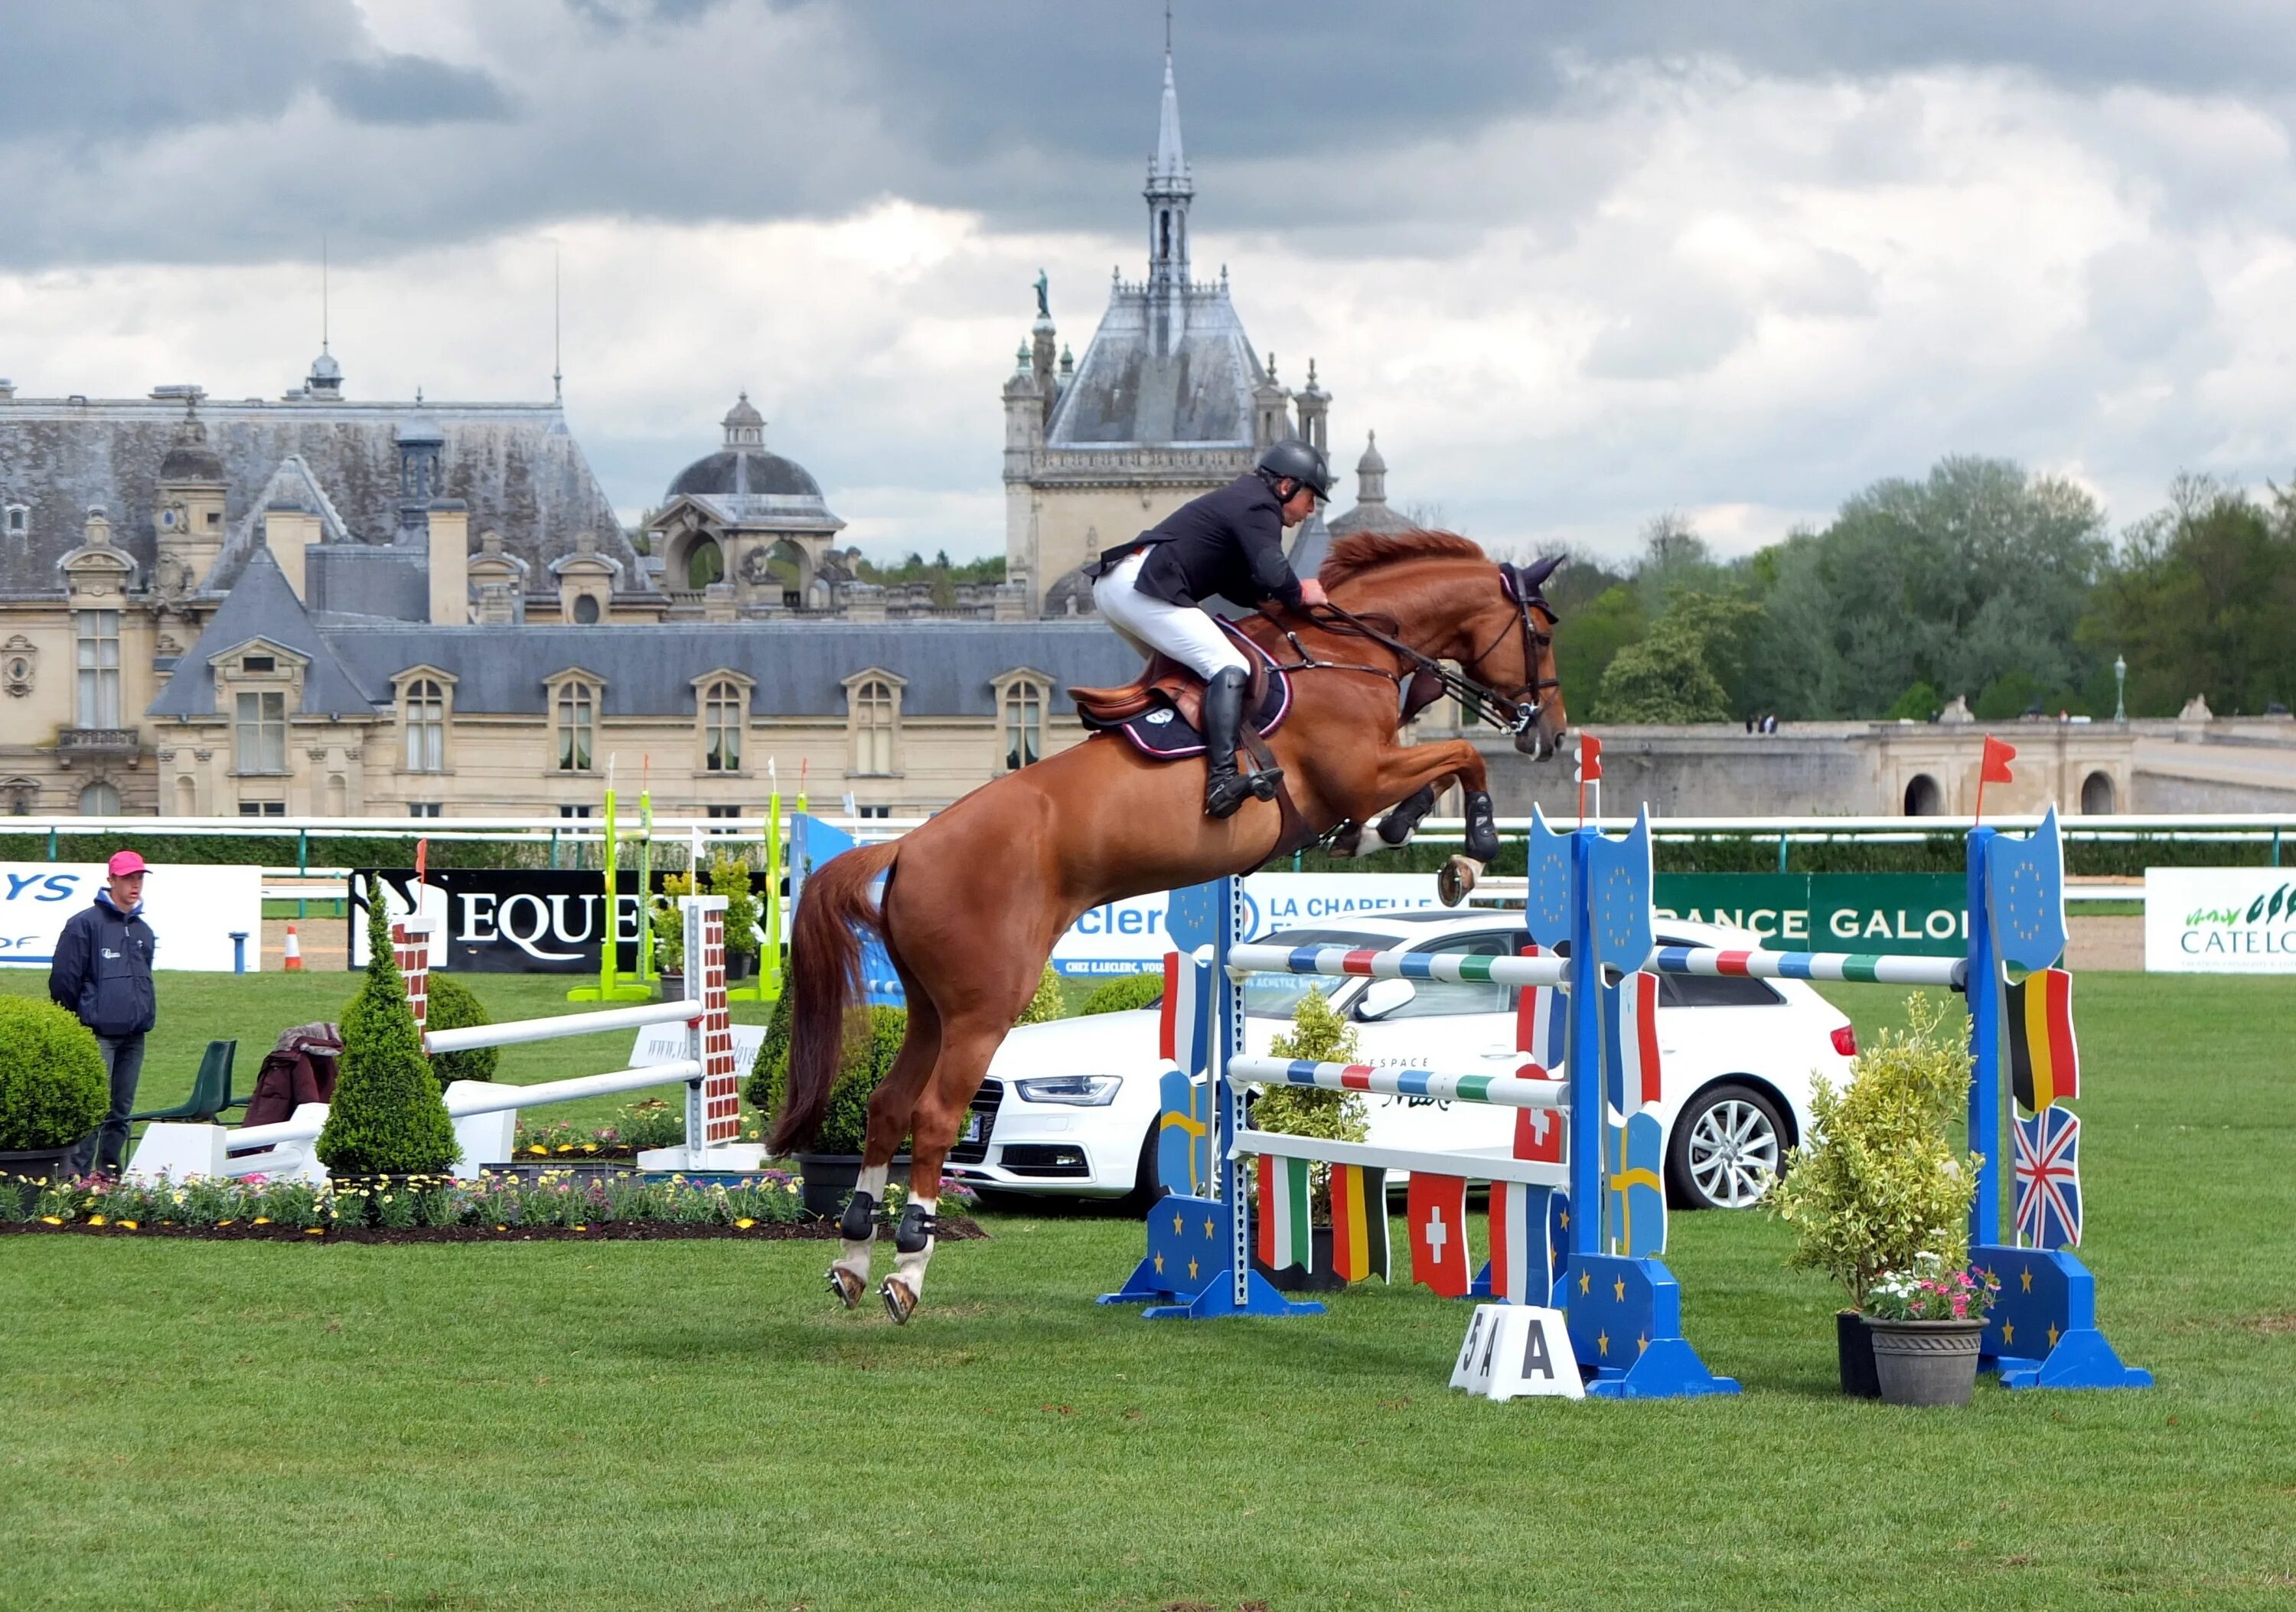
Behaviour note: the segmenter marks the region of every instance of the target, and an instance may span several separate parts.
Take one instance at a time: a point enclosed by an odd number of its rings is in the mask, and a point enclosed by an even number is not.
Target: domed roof
[[[767,450],[764,445],[765,419],[742,391],[722,422],[725,434],[721,449],[686,466],[671,482],[667,496],[759,496],[820,499],[823,492],[813,476],[795,462]]]
[[[669,486],[668,496],[751,494],[821,498],[821,488],[809,473],[791,460],[762,449],[735,450],[727,449],[701,458],[682,470]]]
[[[192,408],[188,412],[160,467],[160,480],[171,482],[192,481],[220,482],[226,480],[222,459],[208,445],[206,429]]]

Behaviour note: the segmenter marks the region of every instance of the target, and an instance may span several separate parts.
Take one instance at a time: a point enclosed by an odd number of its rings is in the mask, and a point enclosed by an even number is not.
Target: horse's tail
[[[776,1156],[810,1141],[817,1131],[839,1070],[849,1009],[862,992],[860,930],[882,933],[882,923],[868,888],[894,862],[898,844],[891,842],[846,851],[830,859],[805,883],[791,931],[790,988],[794,993],[786,1087],[767,1146]]]

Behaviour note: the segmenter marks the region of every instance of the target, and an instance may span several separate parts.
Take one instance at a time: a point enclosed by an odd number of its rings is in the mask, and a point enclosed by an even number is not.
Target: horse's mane
[[[1414,559],[1439,557],[1487,558],[1479,546],[1469,539],[1447,531],[1415,529],[1399,533],[1358,533],[1337,539],[1319,571],[1318,579],[1327,588],[1387,564]]]

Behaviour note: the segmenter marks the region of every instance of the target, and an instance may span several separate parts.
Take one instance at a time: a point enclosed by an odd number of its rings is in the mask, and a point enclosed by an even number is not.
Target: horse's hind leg
[[[894,1064],[870,1099],[861,1172],[840,1222],[841,1252],[828,1271],[830,1289],[849,1308],[854,1307],[867,1290],[876,1218],[885,1197],[891,1160],[911,1128],[918,1098],[939,1057],[941,1025],[932,1002],[912,975],[896,960],[909,1006],[906,1035]]]
[[[1008,1029],[1013,1013],[972,1014],[943,1026],[939,1062],[914,1110],[909,1197],[896,1231],[896,1268],[880,1289],[888,1312],[897,1322],[906,1323],[918,1305],[934,1245],[939,1189],[944,1162],[994,1054]]]

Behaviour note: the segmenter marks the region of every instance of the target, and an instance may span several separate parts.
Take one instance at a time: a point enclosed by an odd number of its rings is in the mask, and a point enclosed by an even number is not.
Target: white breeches
[[[1201,608],[1175,605],[1139,591],[1135,584],[1147,555],[1144,551],[1125,558],[1094,584],[1093,599],[1099,613],[1137,647],[1161,651],[1208,679],[1226,668],[1249,671],[1249,662],[1235,644]]]

